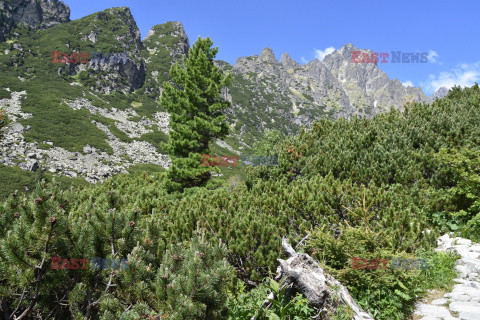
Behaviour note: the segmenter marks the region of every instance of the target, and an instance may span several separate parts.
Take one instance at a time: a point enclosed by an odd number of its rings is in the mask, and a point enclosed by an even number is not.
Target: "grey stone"
[[[267,47],[261,51],[260,58],[261,61],[266,62],[277,64],[278,64],[278,61],[275,56],[272,49]]]
[[[299,68],[300,66],[299,64],[290,57],[288,53],[284,53],[282,56],[280,61],[283,66],[287,68]]]
[[[451,315],[447,307],[441,306],[437,306],[424,304],[420,304],[419,306],[418,304],[414,313],[416,315],[421,315],[430,317],[435,318],[449,320],[458,319]]]
[[[469,250],[473,252],[480,253],[480,244],[475,244],[471,246]]]
[[[449,304],[449,309],[454,312],[458,312],[461,319],[470,320],[476,320],[480,319],[480,304],[477,302],[462,302],[454,301]]]
[[[446,299],[438,299],[431,301],[431,304],[436,305],[444,305],[448,303],[448,300]]]
[[[30,171],[35,172],[39,167],[39,165],[37,161],[32,161],[27,163],[27,170]]]
[[[444,97],[448,94],[449,90],[448,88],[444,87],[440,87],[440,88],[435,91],[435,92],[431,97],[432,100],[440,99]]]

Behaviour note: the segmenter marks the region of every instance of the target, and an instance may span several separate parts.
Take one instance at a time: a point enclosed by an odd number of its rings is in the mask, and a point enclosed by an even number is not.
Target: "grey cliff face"
[[[278,61],[275,56],[272,49],[267,47],[261,51],[260,57],[260,61],[265,62],[276,64],[278,64]]]
[[[177,59],[182,57],[182,55],[188,55],[188,53],[190,46],[188,37],[181,23],[176,21],[174,22],[168,22],[164,24],[155,26],[149,31],[147,35],[143,41],[148,51],[157,51],[163,48],[168,49],[172,57]],[[161,38],[165,37],[176,38],[175,44],[172,47],[168,47]]]
[[[183,27],[180,22],[167,22],[160,25],[155,25],[148,33],[143,41],[146,51],[144,57],[147,68],[146,80],[144,89],[146,94],[155,94],[160,97],[162,89],[162,82],[168,79],[168,73],[172,64],[178,61],[182,64],[182,56],[187,56],[190,47],[189,40]]]
[[[292,68],[295,69],[300,67],[300,65],[290,57],[288,53],[284,53],[282,56],[280,61],[282,65],[288,69],[288,68]]]
[[[44,0],[16,0],[6,1],[0,1],[0,41],[3,41],[10,30],[15,26],[19,26],[24,24],[37,29],[44,29],[62,23],[70,21],[70,8],[61,1],[55,0],[50,1]]]
[[[430,98],[425,95],[420,88],[405,87],[396,79],[392,80],[374,63],[352,63],[352,51],[373,52],[369,50],[362,50],[348,44],[326,56],[323,61],[315,59],[307,64],[301,66],[286,53],[283,54],[279,64],[271,48],[266,48],[258,55],[238,58],[231,71],[238,78],[230,89],[233,109],[228,118],[234,122],[243,114],[242,122],[248,122],[247,116],[251,118],[258,117],[258,124],[251,124],[259,131],[275,128],[292,132],[295,126],[309,126],[314,120],[322,117],[335,118],[344,117],[348,119],[353,116],[370,117],[387,110],[391,106],[401,109],[407,101],[430,102]],[[263,119],[272,112],[271,124]],[[249,100],[245,101],[247,95]]]
[[[404,87],[399,80],[390,80],[386,74],[378,68],[377,63],[352,63],[352,51],[360,51],[372,54],[371,50],[360,49],[355,47],[351,44],[348,44],[326,56],[322,63],[331,71],[333,76],[342,84],[344,90],[357,114],[366,116],[375,114],[387,110],[390,105],[400,108],[408,101],[429,102],[430,99],[418,88]]]
[[[131,92],[142,87],[145,81],[146,71],[146,65],[141,56],[141,52],[144,47],[140,36],[140,32],[128,6],[121,8],[113,8],[96,14],[90,33],[82,38],[83,41],[96,43],[99,36],[104,33],[112,30],[105,30],[94,22],[99,21],[105,21],[114,20],[115,23],[127,26],[126,33],[119,35],[115,34],[115,50],[123,50],[123,52],[110,54],[103,52],[98,52],[93,56],[87,64],[73,64],[67,63],[64,67],[59,69],[59,74],[66,72],[70,75],[74,75],[84,70],[93,75],[96,79],[95,88],[90,88],[97,92],[109,94],[115,90],[123,92]]]

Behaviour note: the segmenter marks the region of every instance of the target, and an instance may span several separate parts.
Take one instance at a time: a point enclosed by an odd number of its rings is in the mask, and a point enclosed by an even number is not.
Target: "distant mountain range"
[[[12,0],[0,2],[0,84],[5,96],[0,103],[12,116],[13,123],[0,146],[0,162],[6,165],[17,165],[26,170],[34,171],[41,169],[72,177],[80,176],[91,182],[99,181],[115,173],[124,172],[130,165],[151,163],[167,168],[171,162],[159,147],[159,141],[167,141],[169,116],[159,103],[163,82],[167,80],[169,67],[187,53],[191,44],[180,22],[169,22],[154,26],[143,41],[133,16],[127,7],[109,9],[70,22],[70,9],[61,1]],[[391,106],[400,109],[407,101],[428,102],[443,97],[449,91],[443,87],[429,99],[420,88],[407,87],[397,80],[392,80],[374,63],[351,63],[352,51],[372,52],[347,44],[320,60],[316,59],[301,66],[284,53],[279,62],[270,48],[263,49],[260,55],[238,58],[233,66],[224,61],[216,61],[217,66],[226,73],[232,74],[232,84],[222,94],[233,103],[227,114],[227,118],[234,131],[223,141],[216,141],[215,147],[236,153],[249,148],[260,138],[265,130],[277,129],[287,134],[296,134],[302,126],[309,127],[314,120],[323,117],[333,118],[358,116],[370,117],[387,110]],[[84,63],[52,63],[52,50],[70,54],[74,52],[104,52]]]

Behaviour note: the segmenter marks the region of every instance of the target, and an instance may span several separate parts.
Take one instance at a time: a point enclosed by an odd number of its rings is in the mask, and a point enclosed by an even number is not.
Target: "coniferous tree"
[[[211,168],[201,166],[201,154],[209,154],[209,142],[216,138],[223,138],[228,134],[229,128],[225,121],[226,116],[221,112],[231,104],[220,97],[220,91],[230,83],[230,76],[224,76],[213,63],[219,47],[211,48],[213,44],[212,39],[199,37],[189,52],[188,58],[184,55],[183,64],[177,63],[171,67],[169,74],[173,83],[166,83],[161,99],[162,104],[170,114],[170,142],[161,146],[168,152],[172,160],[172,165],[168,172],[169,181],[165,184],[169,191],[182,191],[186,188],[204,185],[211,177],[210,172]]]

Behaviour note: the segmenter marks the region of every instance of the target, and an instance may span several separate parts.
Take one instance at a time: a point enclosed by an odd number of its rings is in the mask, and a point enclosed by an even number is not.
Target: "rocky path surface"
[[[480,244],[475,244],[470,240],[458,237],[452,238],[447,234],[438,239],[439,246],[436,251],[455,251],[462,257],[457,260],[455,269],[459,277],[453,280],[458,284],[454,285],[452,292],[444,294],[441,298],[434,300],[429,303],[423,301],[418,304],[414,313],[415,319],[430,320],[480,320]]]

